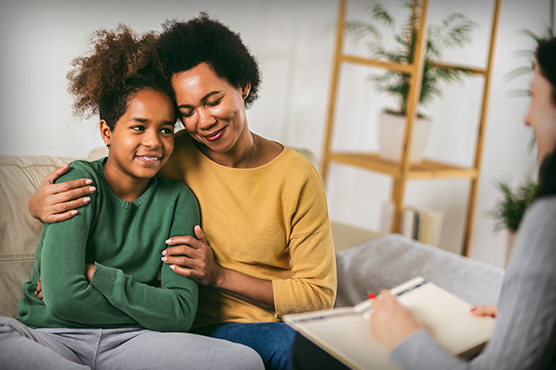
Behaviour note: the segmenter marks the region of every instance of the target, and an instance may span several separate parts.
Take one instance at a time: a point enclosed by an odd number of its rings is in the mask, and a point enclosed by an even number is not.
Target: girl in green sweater
[[[262,362],[256,353],[247,347],[221,340],[185,333],[190,327],[197,309],[198,287],[194,281],[175,273],[159,259],[166,246],[165,240],[175,235],[193,235],[193,227],[199,223],[199,207],[193,194],[185,184],[155,176],[173,151],[176,110],[171,88],[159,72],[155,50],[156,36],[150,33],[138,38],[129,28],[121,26],[117,31],[97,31],[92,55],[76,59],[69,74],[70,90],[76,97],[75,108],[78,113],[98,113],[100,117],[100,133],[109,151],[109,156],[93,162],[77,161],[71,163],[69,171],[60,178],[59,183],[87,177],[98,190],[88,199],[90,206],[83,208],[71,219],[58,223],[44,224],[36,254],[32,280],[24,284],[17,320],[0,316],[0,362],[9,369],[49,368],[56,369],[110,368],[121,369],[156,368],[167,369],[262,368]],[[34,294],[41,276],[43,299]]]

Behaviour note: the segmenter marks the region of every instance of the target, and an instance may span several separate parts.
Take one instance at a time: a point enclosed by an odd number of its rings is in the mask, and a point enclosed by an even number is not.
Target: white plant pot
[[[516,231],[514,231],[508,230],[507,239],[507,247],[504,266],[505,268],[508,264],[512,254],[516,236]]]
[[[380,113],[378,124],[379,144],[379,155],[384,159],[391,161],[397,162],[401,161],[401,151],[403,142],[406,120],[406,116],[398,116],[386,113]],[[428,140],[431,124],[429,119],[419,118],[414,121],[410,157],[409,159],[410,163],[416,163],[421,161]]]

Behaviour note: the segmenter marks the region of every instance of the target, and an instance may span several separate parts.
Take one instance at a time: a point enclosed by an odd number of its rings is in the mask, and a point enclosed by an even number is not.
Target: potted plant
[[[441,60],[444,50],[463,46],[471,40],[469,36],[476,24],[458,11],[445,16],[440,25],[428,25],[422,82],[417,111],[417,119],[414,125],[412,148],[409,161],[416,162],[420,160],[428,135],[430,121],[425,115],[423,108],[441,95],[439,82],[453,83],[462,80],[464,76],[470,74],[468,70],[453,66],[442,66],[434,63]],[[393,16],[379,1],[371,0],[367,6],[370,22],[354,21],[346,22],[346,31],[353,36],[356,42],[366,36],[368,50],[372,57],[396,63],[409,63],[413,61],[414,50],[419,24],[418,13],[410,10],[417,9],[420,0],[401,0],[403,7],[410,8],[408,19],[400,29],[396,30]],[[383,74],[369,76],[370,80],[375,84],[377,90],[390,94],[397,103],[397,107],[385,109],[379,120],[379,143],[381,154],[384,158],[396,161],[399,160],[405,124],[406,109],[411,77],[405,73],[389,70]],[[388,26],[394,33],[394,46],[390,49],[386,47],[378,24]],[[398,130],[398,139],[391,138],[381,139],[381,133],[389,133]]]
[[[497,202],[492,213],[497,222],[496,229],[504,229],[508,230],[508,245],[505,262],[507,263],[512,252],[514,239],[522,218],[525,212],[535,199],[538,189],[538,183],[529,178],[525,182],[514,189],[506,182],[502,181],[498,182],[497,186],[502,194],[502,198]]]

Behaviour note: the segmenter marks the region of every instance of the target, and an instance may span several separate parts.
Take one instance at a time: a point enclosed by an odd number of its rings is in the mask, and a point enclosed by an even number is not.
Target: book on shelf
[[[401,210],[400,221],[400,234],[412,239],[416,240],[429,245],[438,246],[442,222],[442,214],[438,211],[418,207],[406,206]],[[393,218],[394,206],[392,202],[387,202],[383,204],[382,210],[380,230],[384,233],[390,233]]]
[[[467,358],[475,356],[489,339],[494,329],[495,319],[488,317],[478,317],[471,314],[470,310],[473,306],[442,288],[420,277],[417,277],[390,290],[400,303],[414,313],[423,327],[451,354]],[[346,307],[284,316],[284,322],[295,329],[317,345],[338,359],[350,368],[357,369],[400,369],[389,357],[389,351],[378,342],[371,333],[371,318],[373,300],[368,299],[353,307]]]

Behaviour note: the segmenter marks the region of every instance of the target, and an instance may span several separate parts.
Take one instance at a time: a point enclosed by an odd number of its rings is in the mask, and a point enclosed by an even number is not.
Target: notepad
[[[452,354],[468,358],[476,355],[490,338],[494,329],[495,320],[489,317],[478,317],[469,313],[472,305],[419,276],[390,290],[400,303],[412,311],[417,317],[424,328],[445,348]],[[370,316],[372,312],[372,300],[366,300],[353,307],[338,308],[307,313],[286,315],[282,320],[352,369],[400,369],[389,357],[389,351],[373,338],[370,328]]]

